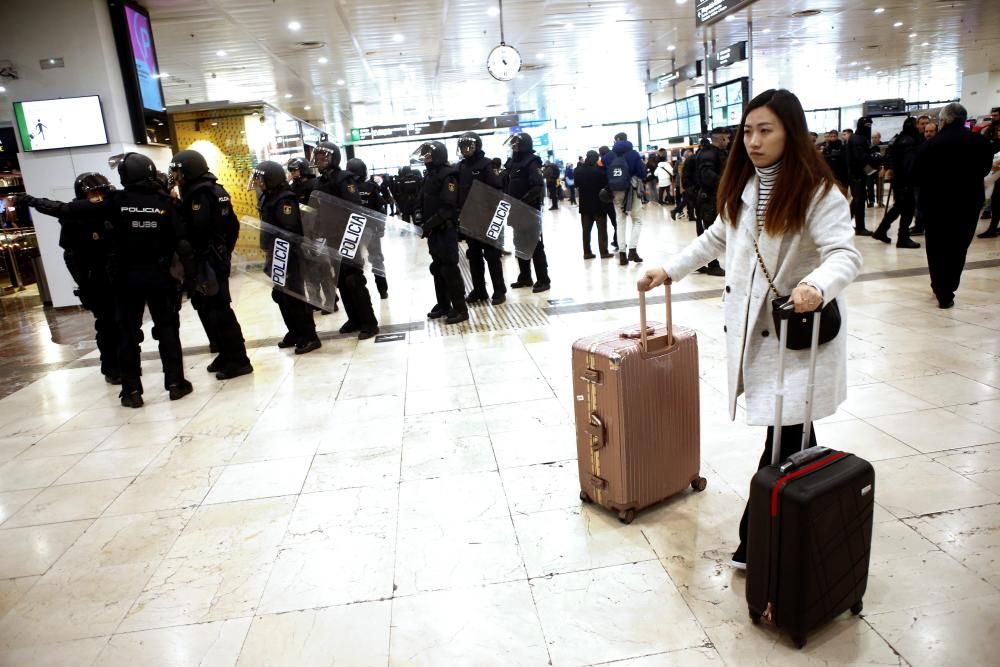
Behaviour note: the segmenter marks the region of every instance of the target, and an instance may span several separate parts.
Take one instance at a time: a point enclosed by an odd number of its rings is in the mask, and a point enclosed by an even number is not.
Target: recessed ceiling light
[[[312,110],[310,105],[306,105],[302,108],[306,111]]]
[[[929,44],[929,42],[924,42],[920,45],[923,46],[928,46]]]
[[[567,23],[563,26],[565,30],[569,30],[573,29],[573,24],[571,23]]]
[[[297,21],[292,21],[288,23],[288,28],[293,31],[297,31],[301,29],[301,25],[302,24]]]
[[[687,0],[676,0],[676,3],[679,5],[685,4]]]
[[[543,60],[544,58],[544,53],[537,53],[535,57],[536,57],[537,60]]]
[[[0,86],[0,93],[4,93],[6,92],[6,88],[2,86]]]
[[[733,21],[735,20],[735,16],[731,15],[725,18],[726,21]]]
[[[893,24],[893,27],[901,27],[903,24],[903,22],[899,21],[898,21]]]
[[[909,36],[911,38],[913,38],[917,36],[917,33],[913,32],[915,33],[910,33]]]
[[[220,57],[224,57],[228,55],[226,51],[224,50],[218,50],[216,53],[216,55]]]
[[[500,10],[496,7],[490,7],[487,11],[488,15],[494,17],[498,15]]]
[[[397,33],[392,36],[393,41],[397,43],[400,43],[404,41],[404,37],[401,33]]]
[[[329,61],[327,57],[320,57],[317,61],[321,64],[327,64]]]
[[[858,65],[858,62],[856,61],[852,61],[850,64],[850,66],[854,66]]]
[[[668,51],[674,51],[676,50],[676,46],[674,45],[669,45],[668,47]]]
[[[286,93],[284,96],[285,99],[289,99],[292,98],[292,94],[290,93]]]
[[[213,122],[212,121],[211,126],[214,127],[218,126],[218,122]]]
[[[870,70],[872,68],[869,66],[865,66],[863,69],[866,71]]]
[[[763,34],[768,34],[772,31],[771,30],[770,28],[766,28],[763,30]]]
[[[874,13],[879,14],[883,13],[885,11],[883,7],[879,7],[874,10]]]
[[[343,79],[339,79],[335,82],[338,86],[342,86],[345,85],[345,81]]]

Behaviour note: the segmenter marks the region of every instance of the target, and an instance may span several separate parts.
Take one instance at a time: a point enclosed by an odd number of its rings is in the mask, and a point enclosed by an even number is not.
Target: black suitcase
[[[814,316],[803,449],[783,463],[779,463],[784,371],[784,344],[779,353],[772,465],[759,470],[752,479],[750,492],[746,587],[750,618],[756,624],[762,620],[788,631],[797,647],[803,647],[808,632],[849,609],[856,615],[862,611],[868,576],[874,509],[874,470],[869,462],[851,454],[822,447],[805,448],[810,438],[819,316]],[[780,340],[786,340],[788,321],[782,318]]]

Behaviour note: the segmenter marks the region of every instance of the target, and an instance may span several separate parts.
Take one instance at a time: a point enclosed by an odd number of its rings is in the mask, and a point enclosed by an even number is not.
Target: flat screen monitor
[[[673,140],[701,135],[704,131],[704,120],[703,115],[704,95],[696,95],[691,97],[663,104],[648,110],[648,116],[651,120],[650,125],[650,141]],[[652,119],[660,119],[655,123]]]
[[[891,142],[894,137],[902,130],[903,123],[909,114],[903,113],[904,114],[885,116],[872,116],[872,133],[879,133],[883,143]]]
[[[741,121],[748,93],[749,83],[748,79],[744,77],[715,86],[711,88],[712,102],[712,127],[724,127],[736,125]]]
[[[841,110],[837,108],[808,110],[804,112],[806,119],[807,127],[809,131],[822,135],[832,130],[840,134],[841,130]]]
[[[108,144],[107,133],[99,96],[93,96],[14,102],[15,121],[23,150],[27,152],[32,151]]]

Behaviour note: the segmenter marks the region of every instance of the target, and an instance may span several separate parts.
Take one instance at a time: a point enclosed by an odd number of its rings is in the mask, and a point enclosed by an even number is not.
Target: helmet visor
[[[332,155],[331,151],[324,147],[317,147],[313,150],[312,157],[312,166],[321,171],[325,169],[331,163]]]
[[[118,167],[124,160],[128,153],[121,153],[112,156],[108,158],[108,165],[111,170],[117,171]]]
[[[430,164],[433,160],[433,146],[429,143],[424,143],[417,148],[411,155],[411,162],[417,160],[426,164]]]
[[[264,189],[264,175],[262,171],[255,169],[250,173],[247,183],[246,188],[247,191],[262,190]]]
[[[476,152],[476,146],[477,144],[476,140],[470,137],[463,137],[458,139],[458,152],[465,158],[470,158],[474,156]]]

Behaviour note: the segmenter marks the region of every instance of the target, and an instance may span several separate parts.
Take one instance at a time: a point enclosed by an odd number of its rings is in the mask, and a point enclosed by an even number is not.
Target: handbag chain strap
[[[775,286],[772,278],[765,264],[761,254],[759,248],[756,238],[751,235],[751,239],[754,246],[758,263],[768,282],[771,290],[774,294],[776,298],[782,298]]]

